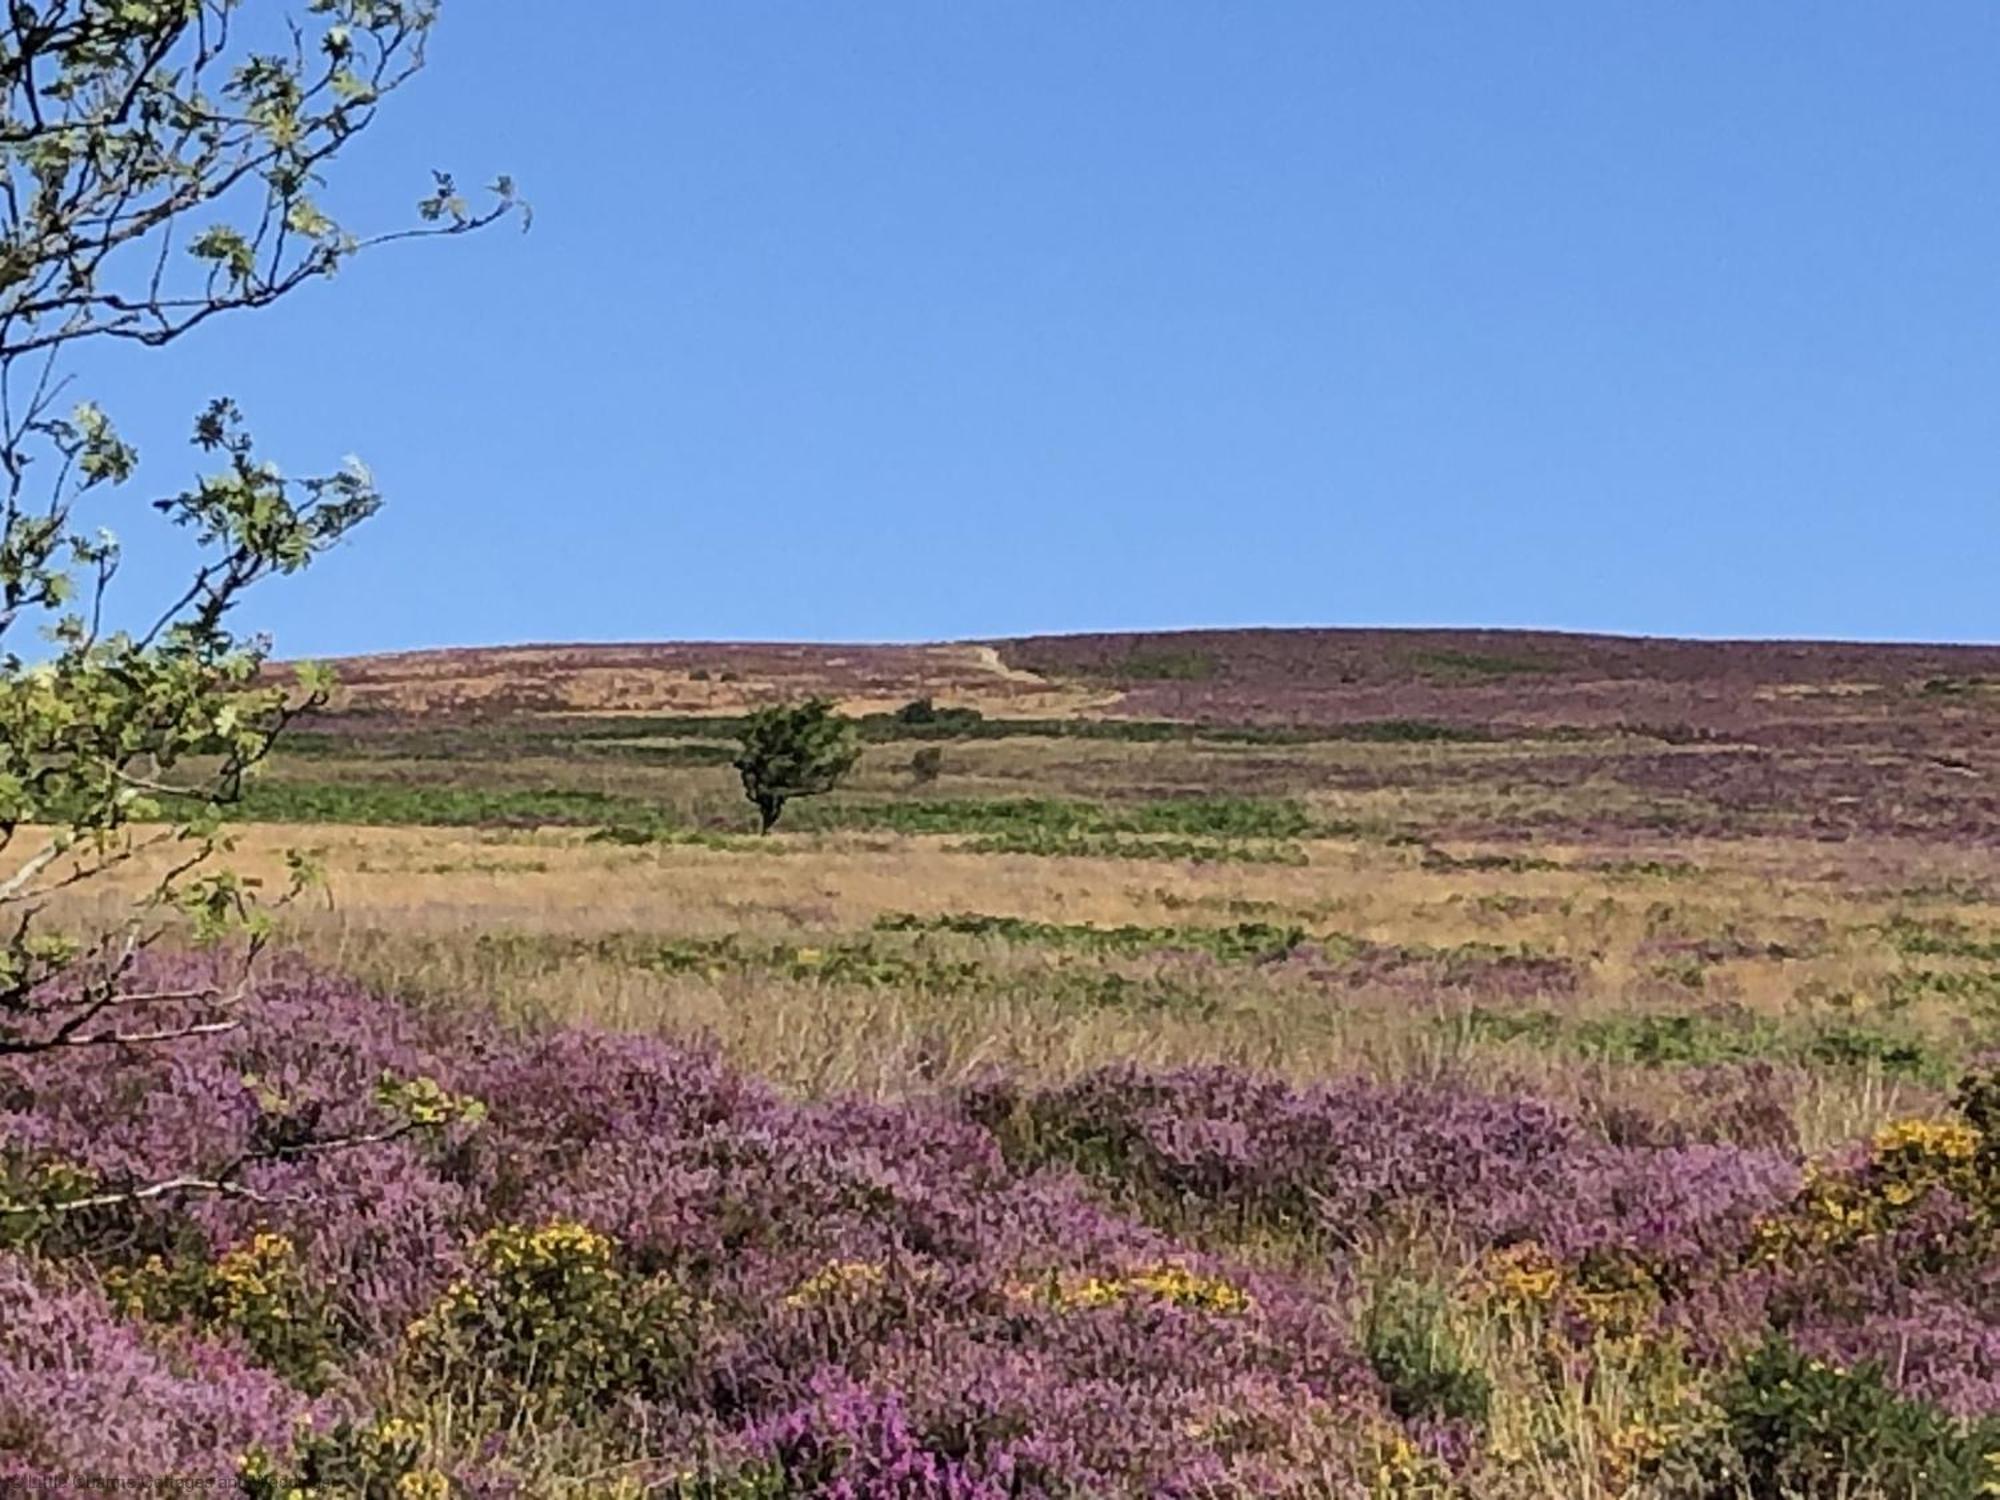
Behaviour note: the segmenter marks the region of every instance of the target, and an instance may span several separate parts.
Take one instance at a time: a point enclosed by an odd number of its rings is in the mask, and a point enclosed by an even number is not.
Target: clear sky
[[[359,452],[378,471],[391,507],[311,578],[272,586],[256,607],[284,654],[563,639],[900,639],[1250,623],[1519,625],[1672,634],[2000,640],[2000,7],[1990,2],[1339,3],[1335,0],[727,0],[448,0],[427,71],[354,152],[334,201],[380,223],[419,193],[429,165],[516,176],[538,213],[533,232],[386,251],[278,310],[211,326],[179,349],[93,365],[86,383],[141,440],[153,494],[193,471],[179,436],[207,395],[235,394],[277,459],[302,472]],[[135,563],[129,583],[164,586],[164,569]]]

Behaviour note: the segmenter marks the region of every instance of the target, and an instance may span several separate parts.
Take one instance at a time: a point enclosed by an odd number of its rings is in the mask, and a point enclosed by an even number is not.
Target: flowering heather
[[[0,1490],[53,1474],[89,1474],[111,1484],[151,1481],[168,1472],[225,1484],[234,1476],[234,1456],[258,1444],[281,1444],[308,1404],[277,1377],[254,1366],[241,1352],[200,1338],[162,1337],[136,1322],[119,1319],[100,1294],[84,1286],[67,1285],[17,1255],[0,1255]]]
[[[1116,715],[1303,731],[1403,724],[1515,743],[1501,774],[1475,760],[1406,757],[1337,774],[1345,790],[1392,786],[1403,792],[1484,784],[1505,796],[1486,811],[1459,810],[1426,827],[1432,838],[1598,837],[1662,832],[1734,839],[1762,831],[1841,840],[1867,834],[1930,837],[1990,846],[2000,828],[1993,716],[1979,690],[2000,677],[2000,652],[1991,647],[1669,641],[1521,631],[1251,630],[1042,637],[995,643],[1006,663],[1061,681],[1119,688]],[[1506,800],[1544,792],[1531,811]],[[1601,742],[1622,737],[1626,746],[1607,755]],[[1596,738],[1595,750],[1562,742]]]
[[[1010,1167],[987,1132],[934,1110],[787,1104],[698,1053],[632,1038],[567,1031],[522,1038],[458,1017],[436,1024],[347,984],[295,969],[271,983],[245,1028],[204,1049],[8,1062],[0,1076],[0,1130],[15,1161],[60,1162],[112,1187],[196,1164],[214,1169],[304,1119],[332,1129],[366,1128],[371,1085],[384,1074],[428,1078],[487,1107],[479,1129],[258,1165],[246,1179],[260,1198],[204,1197],[91,1217],[80,1254],[50,1231],[42,1270],[57,1285],[100,1277],[125,1294],[120,1309],[73,1289],[62,1306],[101,1344],[139,1362],[153,1337],[238,1360],[261,1348],[274,1289],[302,1284],[320,1295],[283,1308],[287,1326],[308,1321],[329,1367],[286,1371],[358,1421],[386,1419],[379,1392],[439,1382],[498,1428],[527,1403],[538,1420],[654,1433],[639,1453],[674,1469],[779,1474],[796,1492],[883,1495],[1047,1493],[1133,1484],[1150,1493],[1273,1493],[1317,1476],[1360,1473],[1356,1436],[1388,1421],[1378,1390],[1331,1310],[1299,1289],[1234,1272],[1093,1204],[1073,1181]],[[87,1429],[63,1426],[60,1357],[19,1322],[8,1426],[49,1464],[93,1471],[113,1459],[96,1434],[172,1419],[173,1395],[134,1385],[134,1409]],[[221,1388],[187,1410],[212,1448],[272,1447],[275,1400]]]
[[[1558,1182],[1581,1143],[1575,1124],[1538,1100],[1495,1098],[1448,1085],[1389,1087],[1358,1081],[1298,1087],[1219,1066],[1163,1074],[1119,1066],[1053,1089],[1024,1093],[1004,1079],[972,1092],[966,1110],[1030,1157],[1065,1161],[1124,1191],[1206,1212],[1269,1220],[1295,1230],[1345,1239],[1394,1215],[1424,1211],[1478,1217],[1517,1193],[1547,1191]]]
[[[1627,1361],[1720,1370],[1774,1330],[1821,1359],[1870,1364],[1944,1424],[1993,1410],[2000,1345],[1988,1158],[1978,1113],[1903,1126],[1809,1171],[1787,1153],[1713,1143],[1615,1144],[1550,1104],[1443,1083],[1290,1085],[1229,1069],[1113,1069],[1042,1089],[996,1077],[954,1098],[905,1104],[788,1102],[698,1050],[571,1028],[516,1034],[479,1019],[422,1012],[296,965],[275,974],[242,1029],[201,1047],[0,1063],[0,1148],[15,1182],[121,1184],[261,1155],[243,1179],[256,1196],[201,1196],[68,1217],[8,1215],[0,1299],[0,1474],[238,1473],[250,1495],[541,1491],[557,1472],[617,1471],[682,1495],[897,1497],[1391,1495],[1485,1492],[1515,1459],[1475,1405],[1433,1410],[1422,1328],[1388,1352],[1366,1349],[1353,1310],[1366,1256],[1422,1236],[1467,1256],[1468,1272],[1419,1308],[1543,1330],[1558,1370],[1588,1369],[1609,1337],[1628,1341]],[[354,1151],[300,1154],[304,1133],[372,1130],[408,1100],[477,1099],[484,1116],[441,1110],[439,1127]],[[1708,1427],[1674,1405],[1604,1439],[1634,1484]],[[1303,1247],[1292,1271],[1252,1268],[1203,1248],[1236,1239]]]

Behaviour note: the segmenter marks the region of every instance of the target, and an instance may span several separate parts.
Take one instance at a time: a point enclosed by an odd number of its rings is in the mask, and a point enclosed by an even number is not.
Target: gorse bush
[[[558,1410],[597,1406],[621,1397],[661,1399],[672,1394],[693,1348],[691,1303],[665,1276],[639,1277],[620,1266],[611,1240],[581,1224],[558,1220],[536,1227],[504,1225],[487,1232],[474,1247],[471,1272],[446,1288],[434,1308],[410,1327],[404,1359],[414,1371],[435,1381],[455,1379],[502,1403],[508,1422],[524,1407],[553,1403]]]
[[[342,1420],[325,1429],[303,1428],[279,1449],[259,1444],[247,1449],[237,1461],[237,1479],[246,1500],[449,1500],[455,1489],[445,1473],[423,1461],[426,1433],[419,1424],[406,1418],[390,1417],[375,1421]]]
[[[290,1237],[269,1232],[256,1234],[211,1262],[192,1258],[169,1261],[155,1255],[130,1270],[112,1269],[106,1276],[107,1291],[131,1314],[164,1323],[187,1322],[199,1328],[238,1336],[262,1363],[306,1391],[318,1391],[339,1353],[327,1292],[308,1277]]]
[[[1975,1423],[1958,1420],[1928,1403],[1896,1394],[1875,1363],[1844,1369],[1807,1355],[1781,1339],[1767,1340],[1730,1371],[1716,1396],[1730,1455],[1711,1492],[1715,1500],[1729,1500],[1746,1493],[1754,1500],[1789,1500],[1793,1497],[1856,1494],[1891,1500],[1980,1500],[2000,1488],[2000,1418]]]

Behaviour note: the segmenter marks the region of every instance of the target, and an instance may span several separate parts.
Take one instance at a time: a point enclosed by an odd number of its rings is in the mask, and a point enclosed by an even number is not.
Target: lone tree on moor
[[[768,833],[778,820],[788,799],[822,794],[833,789],[851,769],[861,753],[856,726],[821,699],[811,699],[797,704],[766,707],[751,714],[746,724],[740,752],[734,761],[747,797],[757,807],[761,832]]]
[[[256,584],[301,570],[376,510],[380,496],[358,461],[324,476],[290,479],[258,454],[231,399],[208,399],[194,421],[194,442],[213,469],[151,507],[201,549],[185,588],[143,610],[108,610],[120,543],[84,519],[134,476],[138,457],[99,407],[72,394],[64,357],[80,346],[158,348],[222,314],[262,308],[386,241],[470,232],[517,210],[505,178],[477,208],[438,172],[406,225],[368,234],[343,225],[320,199],[327,169],[420,67],[438,7],[428,0],[12,0],[0,25],[0,831],[0,1056],[162,1043],[230,1028],[276,905],[310,883],[308,863],[294,856],[290,888],[261,898],[254,881],[217,864],[229,846],[217,819],[293,715],[324,700],[326,678],[306,671],[290,689],[270,684],[265,640],[236,633],[232,614]],[[148,982],[141,956],[166,933],[191,931],[228,951],[212,982],[166,988]],[[137,897],[105,909],[73,899],[118,868],[144,876]]]

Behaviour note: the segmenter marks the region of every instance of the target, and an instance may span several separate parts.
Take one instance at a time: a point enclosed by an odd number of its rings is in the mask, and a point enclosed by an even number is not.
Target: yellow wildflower
[[[1050,1300],[1062,1308],[1099,1308],[1140,1295],[1185,1308],[1226,1315],[1244,1312],[1254,1305],[1248,1293],[1219,1278],[1201,1276],[1180,1265],[1167,1263],[1125,1276],[1094,1276],[1066,1285],[1058,1283],[1050,1290]]]
[[[451,1492],[449,1481],[444,1474],[433,1468],[420,1468],[404,1473],[396,1482],[395,1490],[398,1500],[447,1500]]]
[[[1933,1161],[1954,1164],[1970,1162],[1976,1156],[1981,1140],[1980,1133],[1971,1125],[1961,1121],[1935,1121],[1919,1119],[1906,1119],[1890,1123],[1877,1133],[1874,1142],[1874,1155],[1878,1163],[1897,1158],[1909,1161]]]
[[[850,1260],[832,1261],[804,1280],[784,1299],[787,1306],[804,1307],[841,1295],[856,1293],[882,1285],[886,1279],[886,1268],[877,1263]]]
[[[1482,1288],[1489,1298],[1523,1307],[1551,1303],[1562,1288],[1562,1267],[1540,1246],[1529,1242],[1503,1248],[1486,1257],[1481,1278]]]

